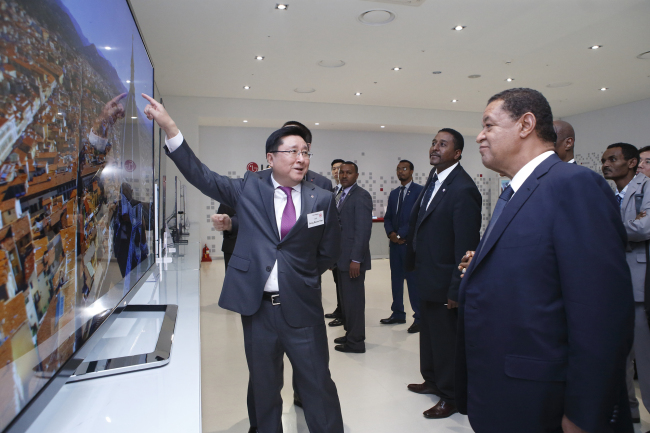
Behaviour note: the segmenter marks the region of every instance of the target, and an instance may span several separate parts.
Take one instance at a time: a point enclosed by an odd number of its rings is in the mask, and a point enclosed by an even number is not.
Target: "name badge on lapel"
[[[308,228],[310,228],[324,224],[324,211],[318,211],[320,212],[311,213],[307,215],[308,223]]]

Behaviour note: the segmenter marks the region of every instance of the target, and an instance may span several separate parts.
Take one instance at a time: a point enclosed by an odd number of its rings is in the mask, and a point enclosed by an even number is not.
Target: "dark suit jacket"
[[[234,250],[236,244],[238,229],[238,224],[239,220],[235,216],[235,210],[232,208],[221,203],[217,211],[217,214],[226,214],[231,217],[232,227],[230,231],[224,231],[221,252],[232,254]]]
[[[396,232],[401,238],[406,240],[408,234],[410,217],[412,209],[416,202],[423,188],[422,186],[413,182],[406,193],[402,203],[403,208],[398,219],[396,210],[398,202],[400,189],[401,185],[389,194],[387,210],[384,216],[384,225],[387,236],[392,232]]]
[[[351,259],[358,262],[362,271],[371,269],[371,258],[369,244],[372,228],[372,213],[373,205],[371,195],[365,190],[355,183],[352,187],[340,205],[338,210],[342,229],[341,240],[342,238],[342,252],[338,261],[337,266],[340,271],[348,272]]]
[[[631,349],[634,317],[631,279],[625,256],[626,235],[612,190],[601,176],[586,168],[572,164],[564,164],[553,154],[540,164],[517,191],[504,209],[487,240],[482,240],[461,284],[460,295],[456,383],[456,402],[461,413],[468,413],[473,429],[483,432],[543,432],[541,421],[558,424],[563,414],[584,430],[591,432],[631,431],[625,384],[626,357]],[[615,404],[621,410],[619,427],[609,424]],[[535,408],[537,419],[529,419],[530,408]]]
[[[340,227],[333,194],[307,182],[302,182],[301,213],[291,231],[281,241],[276,221],[274,207],[274,191],[271,179],[272,170],[246,173],[243,179],[231,179],[213,172],[198,159],[185,141],[178,149],[168,154],[188,181],[206,195],[235,209],[239,219],[238,239],[224,281],[219,303],[221,307],[248,316],[257,312],[262,302],[263,289],[277,259],[278,281],[281,297],[281,309],[286,320],[291,326],[298,327],[314,326],[323,323],[323,309],[321,301],[320,275],[335,264],[340,254]],[[308,228],[307,214],[324,210],[325,224]]]
[[[305,180],[314,184],[323,189],[327,191],[332,191],[332,182],[327,178],[315,172],[308,170],[305,176]]]
[[[475,183],[459,163],[445,179],[431,202],[421,223],[417,225],[418,215],[421,206],[427,206],[421,202],[435,172],[435,167],[431,172],[426,184],[412,209],[408,239],[406,270],[417,270],[417,286],[421,299],[433,302],[447,303],[448,299],[457,300],[460,281],[460,272],[457,267],[466,251],[475,249],[480,239],[481,215],[482,198]],[[415,252],[413,249],[415,239]]]

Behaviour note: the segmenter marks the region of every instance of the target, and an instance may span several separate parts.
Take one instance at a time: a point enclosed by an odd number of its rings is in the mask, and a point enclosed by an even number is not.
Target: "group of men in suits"
[[[458,163],[464,147],[461,134],[445,128],[435,136],[428,156],[434,168],[412,207],[406,244],[405,271],[414,270],[419,302],[422,383],[419,389],[438,394],[441,402],[426,412],[435,419],[457,411],[468,415],[475,432],[631,432],[631,419],[625,383],[625,366],[633,335],[633,300],[632,281],[625,253],[627,237],[616,198],[603,178],[577,164],[565,164],[553,151],[557,138],[549,104],[540,92],[529,89],[510,89],[491,97],[483,114],[483,129],[477,138],[484,166],[513,179],[499,199],[485,233],[479,243],[481,197],[470,177]],[[358,323],[351,323],[347,311],[357,311],[364,298],[361,283],[370,264],[368,246],[354,241],[357,231],[369,238],[372,202],[368,193],[356,184],[358,169],[354,163],[342,163],[339,176],[342,188],[340,198],[306,180],[310,155],[305,132],[296,127],[283,128],[270,135],[265,148],[271,169],[232,179],[213,172],[197,159],[162,105],[149,97],[145,113],[165,130],[167,153],[188,180],[205,194],[237,210],[240,237],[231,256],[219,304],[241,314],[254,410],[250,420],[262,432],[281,432],[282,357],[286,352],[294,368],[294,385],[302,397],[308,427],[311,432],[343,432],[343,422],[336,388],[331,378],[320,288],[320,274],[336,265],[347,332],[337,350],[356,352],[365,348]],[[392,237],[400,241],[401,218],[394,218],[398,228]],[[397,195],[394,212],[398,212],[406,197]]]

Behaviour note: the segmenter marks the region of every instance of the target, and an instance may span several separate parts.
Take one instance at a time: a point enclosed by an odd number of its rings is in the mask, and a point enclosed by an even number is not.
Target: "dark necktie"
[[[342,189],[341,187],[342,194],[337,204],[337,209],[341,207],[340,206],[343,202],[343,201],[347,195],[347,193],[343,191],[343,187]]]
[[[482,249],[486,242],[493,228],[514,192],[510,184],[502,193],[499,198],[496,205],[494,210],[490,221],[482,240]]]
[[[434,188],[435,190],[435,185],[438,179],[437,172],[431,180],[423,198],[420,207],[418,218],[418,224],[422,218],[423,218],[429,203],[433,194]]]
[[[282,190],[287,196],[287,203],[282,214],[280,234],[281,234],[281,240],[288,234],[291,229],[295,224],[296,220],[296,213],[294,204],[292,198],[292,187],[281,187],[277,187]]]
[[[397,217],[399,221],[402,211],[403,203],[405,186],[401,186],[400,188],[398,202]]]
[[[338,207],[340,200],[343,189],[344,188],[340,187],[337,192],[335,196],[335,198],[336,206]]]
[[[623,197],[621,197],[621,196],[617,194],[616,197],[619,207],[619,209],[620,209],[622,205]]]

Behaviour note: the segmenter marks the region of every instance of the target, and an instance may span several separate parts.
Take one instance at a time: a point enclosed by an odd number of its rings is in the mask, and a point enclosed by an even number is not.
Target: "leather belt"
[[[279,292],[270,292],[264,291],[263,294],[263,299],[272,303],[272,305],[280,305],[280,303]]]

